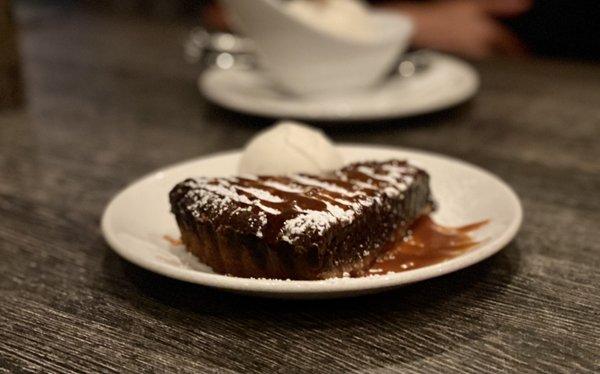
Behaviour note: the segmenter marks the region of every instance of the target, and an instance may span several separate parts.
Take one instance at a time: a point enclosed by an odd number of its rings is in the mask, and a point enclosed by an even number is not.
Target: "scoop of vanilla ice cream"
[[[321,174],[343,167],[343,159],[333,144],[322,131],[296,122],[284,121],[263,131],[250,140],[244,151],[239,164],[239,170],[240,174],[263,175],[286,175],[296,173]]]
[[[296,0],[286,3],[288,11],[302,21],[320,30],[343,37],[358,39],[369,39],[376,35],[374,26],[367,6],[362,1],[354,0]]]

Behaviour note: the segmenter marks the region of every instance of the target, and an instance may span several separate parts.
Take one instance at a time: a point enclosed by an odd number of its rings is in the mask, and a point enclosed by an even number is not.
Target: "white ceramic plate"
[[[504,247],[515,235],[520,226],[522,218],[522,209],[518,198],[511,188],[495,176],[480,168],[445,156],[413,150],[363,146],[339,146],[346,161],[405,158],[430,172],[433,194],[440,207],[434,215],[435,220],[448,226],[457,226],[487,219],[492,221],[474,235],[484,242],[460,256],[439,264],[399,273],[359,278],[341,278],[318,281],[301,281],[240,278],[216,274],[189,254],[181,247],[173,247],[162,236],[167,235],[178,239],[179,233],[174,218],[169,212],[168,193],[175,184],[190,176],[221,176],[235,174],[240,152],[231,152],[200,158],[175,165],[155,172],[137,181],[118,194],[107,206],[102,219],[102,231],[107,242],[122,257],[143,268],[172,278],[231,291],[279,298],[322,298],[346,296],[376,292],[438,276],[472,265],[492,255]]]
[[[300,98],[285,94],[275,88],[264,72],[257,70],[248,70],[234,69],[228,70],[212,69],[205,72],[199,79],[199,88],[205,97],[216,104],[231,110],[264,117],[287,118],[322,121],[341,121],[378,120],[411,116],[428,113],[448,108],[466,101],[476,93],[479,86],[479,77],[473,67],[461,60],[442,54],[430,52],[430,65],[428,69],[409,78],[395,77],[371,89],[344,95],[307,97]]]

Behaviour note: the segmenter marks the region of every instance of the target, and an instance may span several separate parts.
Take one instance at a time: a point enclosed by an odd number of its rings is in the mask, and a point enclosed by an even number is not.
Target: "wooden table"
[[[375,124],[360,123],[327,129],[335,141],[356,141],[426,149],[458,157],[488,169],[504,178],[521,196],[526,214],[522,230],[512,244],[489,260],[453,274],[383,294],[346,300],[294,302],[241,297],[164,278],[129,264],[112,252],[100,236],[99,219],[106,202],[122,187],[142,175],[164,165],[221,150],[238,148],[269,121],[232,114],[205,103],[195,87],[196,70],[182,62],[181,42],[189,26],[41,6],[23,5],[19,9],[28,105],[26,111],[0,113],[0,366],[8,372],[22,369],[34,371],[221,372],[493,372],[596,372],[600,371],[600,65],[543,60],[493,60],[477,64],[484,82],[480,94],[469,104],[435,115]]]

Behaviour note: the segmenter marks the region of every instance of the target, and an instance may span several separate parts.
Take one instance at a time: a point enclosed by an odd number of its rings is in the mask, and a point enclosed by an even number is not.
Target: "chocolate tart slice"
[[[299,174],[290,176],[246,176],[222,178],[202,178],[188,179],[175,186],[170,193],[171,209],[175,216],[186,248],[216,272],[244,277],[314,280],[342,276],[359,276],[364,274],[372,264],[400,235],[404,236],[408,228],[415,220],[433,209],[428,173],[399,159],[380,162],[363,162],[351,164],[325,177]]]

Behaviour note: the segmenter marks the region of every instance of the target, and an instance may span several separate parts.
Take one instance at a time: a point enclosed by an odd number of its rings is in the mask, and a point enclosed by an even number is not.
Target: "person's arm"
[[[532,4],[532,0],[460,0],[414,1],[396,1],[374,2],[388,9],[400,11],[410,16],[414,20],[416,29],[413,43],[416,48],[430,48],[474,58],[481,58],[497,54],[520,55],[526,53],[526,49],[523,43],[504,25],[498,20],[520,15],[528,10]]]

